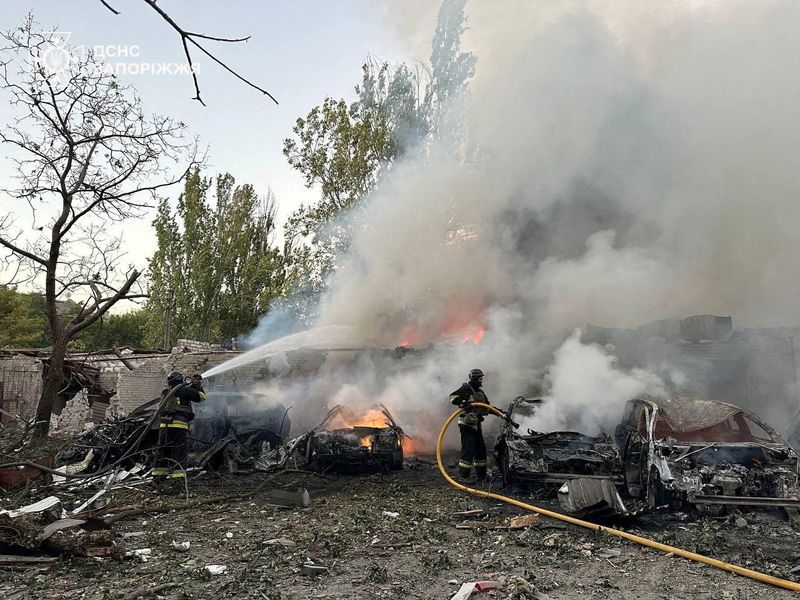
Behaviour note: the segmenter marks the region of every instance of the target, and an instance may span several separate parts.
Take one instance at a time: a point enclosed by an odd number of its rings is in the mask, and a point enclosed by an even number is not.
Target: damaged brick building
[[[169,352],[125,347],[93,353],[71,353],[65,364],[66,385],[54,407],[51,428],[54,432],[72,432],[81,430],[87,422],[97,422],[113,414],[126,414],[145,401],[158,397],[165,384],[165,375],[174,369],[188,374],[202,372],[227,360],[238,352],[225,350],[216,345],[188,340],[179,340],[178,345]],[[5,411],[29,419],[33,417],[42,386],[42,377],[48,361],[47,349],[1,349],[0,354],[0,405]],[[253,380],[259,377],[259,367],[248,368],[237,370],[236,377]]]

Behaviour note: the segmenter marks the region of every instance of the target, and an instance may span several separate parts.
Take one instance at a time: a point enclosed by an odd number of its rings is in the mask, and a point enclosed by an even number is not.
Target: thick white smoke
[[[548,391],[543,403],[529,420],[520,423],[522,430],[531,429],[544,432],[556,430],[574,429],[590,435],[602,432],[612,435],[615,427],[622,415],[622,410],[627,401],[644,394],[661,395],[668,393],[659,377],[641,369],[623,370],[618,367],[614,356],[598,345],[581,343],[580,331],[575,331],[555,353],[553,363],[547,370],[545,381]]]
[[[367,202],[348,262],[333,280],[322,310],[321,324],[351,326],[357,337],[391,347],[406,339],[423,344],[455,332],[486,328],[482,341],[437,348],[404,370],[393,370],[377,362],[343,378],[368,397],[385,401],[411,433],[431,438],[448,407],[446,399],[472,366],[485,369],[488,397],[501,405],[541,380],[554,351],[574,328],[588,323],[625,327],[663,318],[702,313],[733,314],[741,325],[796,324],[800,299],[800,176],[800,121],[797,117],[800,4],[791,1],[646,3],[636,1],[538,2],[507,0],[503,2],[468,2],[465,48],[477,56],[477,71],[463,106],[464,154],[434,143],[424,158],[398,163]],[[611,357],[573,337],[558,351],[548,376],[550,401],[540,413],[541,424],[569,428],[608,425],[609,412],[628,395],[657,383],[642,373],[617,373]],[[579,408],[597,406],[589,415]],[[331,398],[338,388],[320,393]]]
[[[421,395],[390,379],[383,395],[399,396],[397,403],[428,408],[447,397],[440,380],[457,385],[471,366],[481,366],[492,375],[485,381],[489,395],[502,403],[525,391],[526,382],[536,381],[564,332],[588,322],[625,327],[669,316],[711,312],[735,315],[740,324],[762,325],[796,323],[800,295],[800,241],[797,164],[800,153],[800,122],[795,117],[800,77],[793,67],[800,53],[800,41],[791,25],[800,17],[800,5],[790,2],[692,2],[647,8],[636,2],[469,2],[466,49],[478,55],[477,72],[464,108],[465,143],[478,158],[468,162],[435,145],[425,158],[400,164],[369,201],[368,219],[354,243],[352,262],[333,280],[321,322],[353,324],[364,336],[397,343],[406,327],[420,332],[420,342],[435,339],[454,321],[480,321],[489,331],[479,346],[468,345],[432,357],[420,372],[407,374]],[[591,426],[575,408],[600,397],[615,405],[647,379],[641,372],[609,380],[613,360],[573,338],[558,353],[550,375],[552,407],[540,417],[560,426]],[[607,366],[606,375],[581,379],[581,362],[594,359]],[[574,372],[575,388],[566,385],[564,373]],[[596,410],[591,418],[608,424]]]

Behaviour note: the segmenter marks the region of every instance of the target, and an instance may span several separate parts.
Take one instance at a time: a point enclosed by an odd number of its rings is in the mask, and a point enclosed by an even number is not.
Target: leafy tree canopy
[[[226,173],[213,179],[203,177],[199,169],[195,169],[188,176],[174,212],[166,199],[160,202],[154,225],[157,237],[157,250],[149,262],[150,296],[147,306],[148,320],[146,341],[151,345],[168,348],[179,338],[225,341],[254,327],[259,316],[266,312],[272,300],[281,293],[284,277],[282,255],[274,243],[276,203],[271,191],[261,198],[250,184],[236,186],[234,176]]]

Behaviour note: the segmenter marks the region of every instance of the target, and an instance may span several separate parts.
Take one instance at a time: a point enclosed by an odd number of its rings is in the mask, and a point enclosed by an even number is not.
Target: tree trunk
[[[67,346],[67,341],[61,335],[53,344],[49,362],[44,373],[42,391],[37,408],[35,430],[36,437],[43,438],[49,434],[50,420],[55,400],[64,383],[64,374],[63,369]]]

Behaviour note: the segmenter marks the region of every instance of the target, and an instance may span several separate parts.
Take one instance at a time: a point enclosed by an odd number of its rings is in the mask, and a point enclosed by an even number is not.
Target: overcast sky
[[[413,55],[427,60],[429,50],[421,40],[429,40],[433,22],[402,23],[402,36],[388,11],[399,11],[404,4],[419,6],[421,0],[386,2],[371,0],[219,0],[163,0],[159,3],[184,29],[216,36],[252,36],[246,44],[208,44],[224,61],[277,97],[279,106],[235,79],[196,52],[193,57],[200,66],[199,81],[206,108],[191,99],[195,92],[189,75],[119,75],[140,92],[146,111],[170,115],[184,122],[209,148],[208,172],[231,172],[240,183],[252,183],[261,194],[271,187],[277,196],[282,220],[300,203],[314,200],[316,193],[305,188],[301,175],[291,170],[281,152],[283,139],[289,135],[295,119],[329,96],[351,98],[360,76],[360,66],[369,56],[394,61]],[[108,0],[122,14],[116,17],[97,0],[44,0],[36,1],[4,1],[0,27],[5,31],[21,23],[27,13],[31,11],[44,30],[68,32],[71,46],[135,46],[139,56],[108,59],[113,62],[140,63],[185,63],[179,36],[141,0]],[[154,243],[149,220],[125,226],[130,249],[142,259],[151,253]],[[7,188],[12,171],[7,161],[0,159],[0,185]],[[0,101],[0,125],[11,118],[10,106]],[[12,200],[0,196],[0,211],[15,210]],[[435,15],[436,0],[430,0],[432,10],[421,13]],[[0,147],[0,158],[8,154]]]

